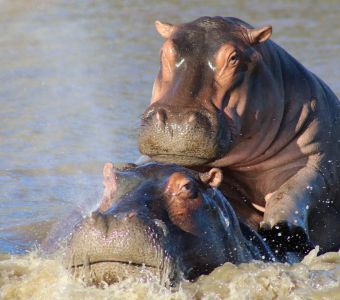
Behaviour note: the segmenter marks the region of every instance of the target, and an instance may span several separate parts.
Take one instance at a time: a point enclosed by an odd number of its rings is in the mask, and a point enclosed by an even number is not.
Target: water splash
[[[54,225],[47,238],[43,241],[41,245],[41,249],[44,253],[49,254],[54,252],[65,244],[72,234],[76,226],[81,223],[82,220],[90,215],[94,211],[98,208],[100,201],[101,201],[99,196],[94,196],[90,197],[80,192],[77,196],[72,203],[73,203],[73,208],[70,208],[71,212],[65,216],[58,222]],[[94,191],[96,195],[99,195],[101,188],[96,187]]]
[[[163,287],[155,277],[149,277],[146,281],[129,278],[110,286],[104,285],[100,288],[85,285],[83,281],[75,277],[65,269],[59,258],[49,259],[41,257],[37,251],[24,256],[0,257],[0,298],[4,300],[18,299],[22,300],[35,299],[53,299],[57,300],[82,299],[90,300],[101,299],[179,299],[233,299],[237,300],[250,299],[312,299],[316,300],[327,299],[337,299],[340,292],[340,252],[331,252],[317,257],[317,251],[312,250],[302,262],[291,265],[275,263],[263,263],[259,262],[242,264],[238,266],[228,263],[216,269],[209,275],[202,276],[194,283],[184,282],[175,290]]]

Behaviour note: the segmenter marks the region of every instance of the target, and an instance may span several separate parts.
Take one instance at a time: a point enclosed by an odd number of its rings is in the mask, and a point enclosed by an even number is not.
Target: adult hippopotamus
[[[303,239],[308,238],[315,245],[320,245],[322,252],[340,248],[340,105],[336,96],[325,83],[307,69],[277,44],[269,40],[272,32],[271,26],[255,28],[237,18],[203,17],[192,22],[178,25],[156,22],[156,29],[165,40],[160,53],[161,68],[154,83],[151,103],[143,115],[139,138],[139,146],[141,153],[156,161],[180,164],[194,168],[211,167],[222,168],[224,179],[221,190],[231,202],[240,218],[256,229],[260,228],[264,234],[277,229],[289,239],[297,234]]]
[[[123,170],[114,169],[111,163],[104,165],[104,196],[97,210],[79,224],[74,231],[68,243],[68,251],[66,255],[66,264],[76,270],[77,275],[82,273],[87,281],[97,283],[104,281],[111,283],[128,276],[140,276],[141,270],[159,274],[164,283],[174,283],[182,278],[193,279],[202,274],[206,274],[225,262],[240,263],[255,259],[266,261],[275,260],[274,255],[258,234],[247,226],[239,222],[229,203],[217,189],[222,179],[222,172],[218,169],[214,168],[207,172],[201,173],[176,165],[167,165],[156,163],[151,163]],[[275,258],[287,260],[284,256]]]

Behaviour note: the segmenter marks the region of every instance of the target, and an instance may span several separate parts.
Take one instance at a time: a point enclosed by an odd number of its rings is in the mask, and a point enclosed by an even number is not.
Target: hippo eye
[[[182,191],[186,192],[191,191],[192,185],[193,187],[192,182],[189,182],[185,184],[181,187],[181,191]]]
[[[238,52],[237,54],[236,52],[232,54],[229,59],[229,63],[230,65],[234,65],[238,62],[239,58]]]
[[[181,192],[186,193],[188,197],[193,198],[197,198],[197,194],[198,194],[196,186],[191,181],[185,184],[181,187]]]

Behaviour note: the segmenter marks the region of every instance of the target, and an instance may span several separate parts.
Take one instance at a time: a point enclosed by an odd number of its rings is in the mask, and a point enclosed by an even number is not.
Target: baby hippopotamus
[[[239,221],[227,200],[217,188],[222,181],[222,173],[217,167],[203,173],[172,164],[164,164],[152,162],[138,166],[132,165],[123,169],[116,168],[110,163],[105,164],[103,172],[104,178],[104,195],[98,209],[81,221],[74,231],[68,243],[67,264],[77,272],[82,269],[86,269],[87,279],[95,283],[103,281],[111,283],[129,276],[136,276],[145,269],[160,276],[162,280],[172,283],[177,282],[182,278],[192,280],[202,274],[206,274],[226,262],[237,264],[254,260],[273,261],[278,259],[287,260],[284,256],[274,256],[270,248],[257,233]]]
[[[340,243],[340,101],[326,84],[271,39],[272,26],[255,27],[234,17],[204,17],[184,24],[155,23],[157,30],[164,39],[160,54],[160,68],[154,83],[150,104],[144,112],[140,128],[139,144],[140,152],[155,161],[180,164],[191,167],[222,168],[224,181],[220,188],[242,220],[255,229],[259,229],[265,234],[273,234],[277,227],[289,239],[297,235],[320,247],[322,252],[339,250]]]

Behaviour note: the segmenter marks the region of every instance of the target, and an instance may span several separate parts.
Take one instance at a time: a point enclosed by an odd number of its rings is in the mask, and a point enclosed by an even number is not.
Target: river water
[[[334,253],[318,258],[308,257],[305,264],[283,265],[249,264],[238,267],[227,264],[194,284],[186,284],[176,292],[165,290],[155,282],[141,283],[128,281],[102,290],[85,287],[65,271],[57,258],[42,258],[37,249],[31,253],[30,249],[38,247],[54,225],[76,206],[83,208],[84,214],[97,204],[101,193],[101,170],[105,161],[134,161],[139,155],[136,140],[140,117],[150,98],[152,83],[158,68],[158,52],[162,41],[155,31],[152,23],[157,19],[175,23],[189,21],[203,15],[236,16],[254,25],[273,25],[274,33],[272,38],[328,83],[335,93],[340,97],[340,5],[338,0],[309,1],[305,0],[263,1],[217,0],[205,1],[160,1],[20,0],[0,0],[0,239],[0,295],[5,299],[113,299],[118,297],[133,299],[149,298],[186,299],[196,298],[217,299],[221,297],[233,299],[331,299],[340,298],[340,255]]]

